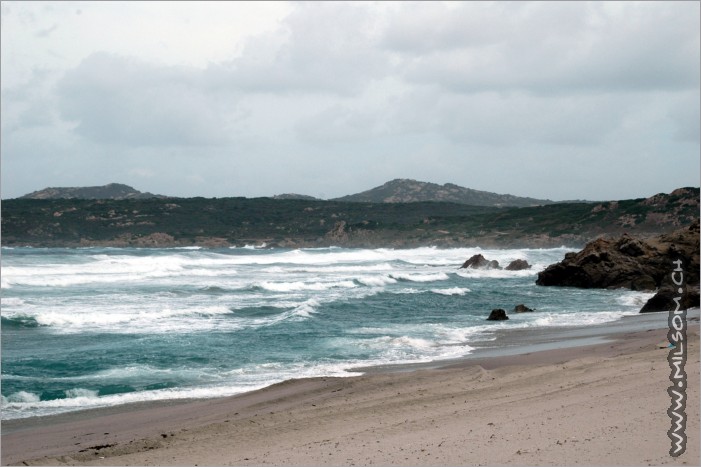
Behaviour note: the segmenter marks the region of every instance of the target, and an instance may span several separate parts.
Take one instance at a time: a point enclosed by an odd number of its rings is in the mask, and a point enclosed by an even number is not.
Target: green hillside
[[[6,246],[19,245],[42,246],[186,246],[191,245],[222,246],[266,243],[270,246],[303,247],[339,246],[386,247],[408,247],[421,245],[458,246],[541,247],[566,245],[579,246],[598,235],[628,233],[649,234],[667,232],[691,223],[699,214],[699,188],[686,188],[648,198],[600,203],[571,203],[519,208],[499,208],[442,202],[388,203],[360,203],[312,200],[260,198],[191,198],[100,200],[58,199],[54,200],[16,199],[3,201],[2,209],[2,244]]]

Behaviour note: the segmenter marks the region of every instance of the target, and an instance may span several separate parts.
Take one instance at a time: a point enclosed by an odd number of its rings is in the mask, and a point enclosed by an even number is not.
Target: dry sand
[[[360,377],[295,380],[231,398],[156,406],[131,406],[6,425],[11,432],[2,435],[2,464],[99,465],[238,465],[285,464],[310,465],[456,465],[473,464],[564,465],[576,464],[617,465],[699,464],[699,366],[698,323],[690,322],[691,346],[688,360],[687,453],[676,459],[669,456],[668,377],[667,350],[658,347],[666,338],[666,328],[620,335],[616,341],[598,345],[463,362],[439,369],[369,374]]]

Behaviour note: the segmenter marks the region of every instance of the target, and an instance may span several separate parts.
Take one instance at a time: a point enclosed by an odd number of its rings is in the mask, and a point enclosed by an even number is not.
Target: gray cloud
[[[68,72],[58,83],[59,108],[64,118],[77,124],[75,131],[81,136],[97,142],[130,146],[153,145],[177,146],[212,145],[222,144],[230,140],[230,130],[227,126],[227,113],[230,109],[204,86],[201,71],[184,67],[170,67],[153,65],[138,60],[102,53],[88,56],[77,68]]]
[[[290,191],[333,197],[362,190],[398,177],[455,183],[479,189],[554,199],[636,197],[698,183],[699,117],[699,3],[690,2],[560,2],[354,3],[296,3],[275,28],[264,30],[231,47],[231,55],[195,67],[185,57],[179,66],[166,66],[139,54],[143,38],[134,41],[133,53],[118,54],[97,36],[90,52],[69,61],[72,49],[63,42],[68,27],[55,18],[76,17],[74,5],[57,17],[35,9],[3,5],[3,35],[10,31],[31,45],[10,50],[3,40],[3,65],[2,110],[3,196],[17,196],[48,185],[124,182],[148,191],[187,196],[261,196]],[[14,69],[44,41],[33,32],[53,24],[61,25],[51,33],[52,56],[45,54],[21,74]],[[171,22],[161,18],[149,24],[147,19],[139,26],[184,24],[180,16]],[[109,18],[97,3],[91,7],[90,18]]]
[[[252,38],[247,44],[240,57],[209,70],[210,79],[222,86],[252,92],[277,93],[328,93],[344,95],[354,95],[362,91],[369,81],[379,78],[388,72],[385,52],[376,47],[376,38],[372,32],[375,20],[365,7],[350,3],[334,3],[321,2],[310,4],[298,4],[293,12],[285,20],[280,30]]]
[[[54,24],[50,27],[41,29],[35,32],[35,36],[40,37],[49,37],[57,28],[58,30],[58,24]]]
[[[699,50],[698,19],[698,4],[653,3],[644,5],[632,4],[622,13],[609,13],[606,4],[577,2],[568,4],[534,3],[515,5],[511,3],[485,4],[473,8],[473,4],[462,4],[462,14],[448,12],[420,25],[406,27],[400,20],[399,25],[389,29],[385,43],[391,46],[397,43],[397,29],[418,40],[430,33],[420,29],[430,27],[442,32],[434,36],[433,44],[427,51],[425,42],[414,47],[404,39],[397,51],[403,56],[403,71],[406,78],[417,83],[437,85],[455,92],[466,93],[492,91],[519,90],[541,94],[557,94],[577,92],[618,92],[667,89],[691,89],[698,85],[699,69],[694,53]],[[485,15],[475,17],[474,10],[480,10]]]

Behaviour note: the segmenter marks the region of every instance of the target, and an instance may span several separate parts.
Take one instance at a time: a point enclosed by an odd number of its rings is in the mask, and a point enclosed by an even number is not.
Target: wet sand
[[[455,465],[472,464],[562,465],[581,464],[612,465],[651,465],[674,464],[699,465],[699,323],[697,317],[689,322],[689,335],[687,424],[688,452],[676,459],[669,456],[668,378],[667,349],[659,347],[666,341],[667,329],[659,326],[607,336],[608,341],[598,344],[500,356],[471,358],[415,369],[372,371],[360,377],[291,380],[254,392],[223,399],[155,404],[139,404],[3,423],[2,458],[3,465],[349,465]]]

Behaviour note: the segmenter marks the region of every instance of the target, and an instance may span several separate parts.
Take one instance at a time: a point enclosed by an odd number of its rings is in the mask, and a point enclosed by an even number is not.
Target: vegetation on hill
[[[444,202],[384,203],[360,203],[333,201],[261,198],[189,198],[104,200],[66,199],[16,199],[3,201],[2,245],[61,246],[178,246],[199,245],[211,247],[265,243],[270,246],[297,247],[347,246],[356,247],[409,247],[423,245],[451,246],[520,247],[580,246],[599,235],[628,233],[659,234],[690,224],[699,216],[699,188],[683,188],[668,194],[660,194],[649,198],[601,203],[572,203],[520,208],[500,208]]]

